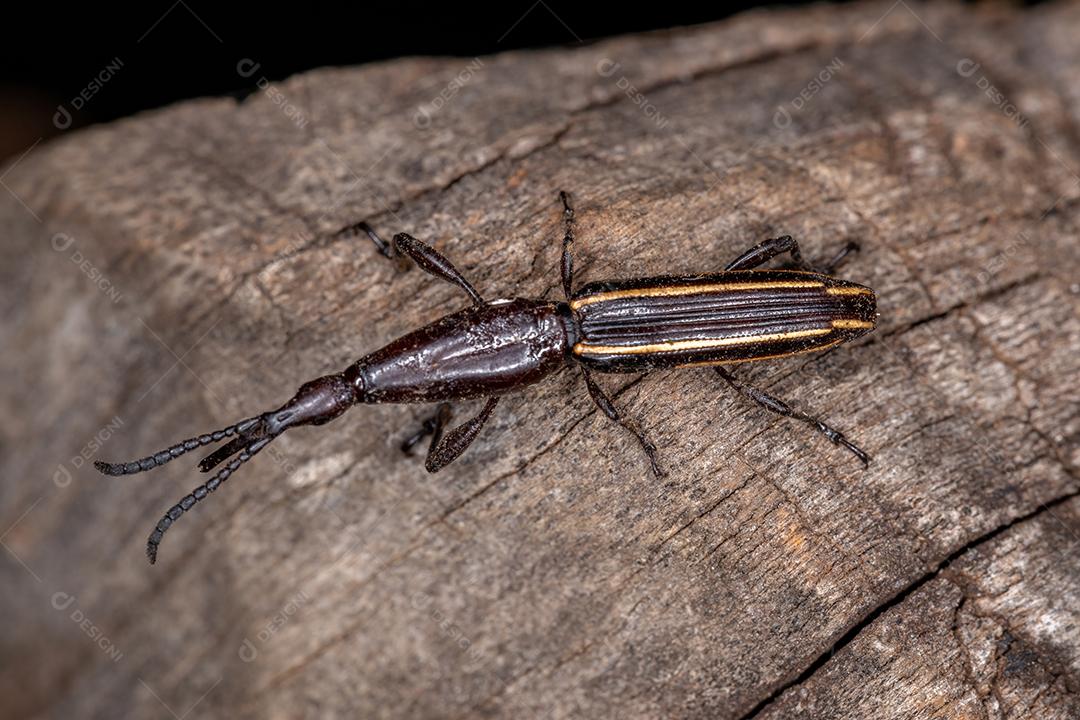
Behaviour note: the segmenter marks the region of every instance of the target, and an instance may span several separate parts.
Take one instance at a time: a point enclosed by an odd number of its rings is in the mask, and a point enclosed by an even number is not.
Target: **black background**
[[[242,97],[253,89],[253,82],[237,75],[237,61],[248,57],[261,64],[257,76],[276,80],[319,66],[348,65],[407,55],[456,55],[469,57],[525,47],[576,44],[622,33],[708,22],[766,3],[660,3],[620,4],[526,0],[497,3],[290,3],[277,6],[215,3],[204,0],[161,0],[117,8],[87,4],[66,8],[46,3],[8,8],[0,89],[0,158],[19,154],[38,139],[196,96],[230,94]],[[123,64],[79,110],[72,109],[72,101],[116,58]],[[71,128],[56,128],[53,118],[60,104],[72,110]]]

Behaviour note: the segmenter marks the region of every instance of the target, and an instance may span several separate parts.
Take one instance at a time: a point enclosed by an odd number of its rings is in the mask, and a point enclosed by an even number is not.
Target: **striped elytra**
[[[592,283],[581,288],[569,302],[577,321],[577,338],[572,350],[576,359],[597,370],[627,372],[682,366],[736,363],[821,350],[855,338],[875,328],[876,300],[872,289],[822,274],[788,270],[751,270],[685,277],[664,277]]]

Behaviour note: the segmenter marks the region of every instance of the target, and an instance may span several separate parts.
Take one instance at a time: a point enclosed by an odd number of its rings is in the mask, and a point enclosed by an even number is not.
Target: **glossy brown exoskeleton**
[[[832,427],[735,378],[722,365],[823,350],[869,332],[876,324],[875,295],[869,288],[831,277],[832,268],[855,246],[849,243],[822,271],[811,271],[802,260],[797,243],[789,235],[764,241],[747,251],[719,273],[591,283],[575,293],[572,288],[573,211],[567,193],[561,193],[565,227],[561,268],[565,302],[520,298],[486,301],[446,258],[429,246],[402,232],[388,244],[363,222],[349,229],[364,232],[388,258],[410,258],[426,272],[462,287],[473,304],[406,335],[364,357],[340,373],[306,382],[285,405],[218,431],[192,438],[136,462],[94,464],[104,474],[117,475],[147,471],[201,446],[232,438],[198,464],[204,473],[227,461],[225,467],[167,511],[149,538],[147,552],[153,564],[163,534],[177,518],[224,482],[236,469],[290,427],[327,424],[358,403],[437,403],[470,398],[488,398],[480,414],[444,433],[450,414],[446,405],[402,446],[407,451],[427,434],[432,436],[425,467],[434,473],[458,457],[476,437],[503,394],[538,381],[571,362],[581,367],[590,396],[606,415],[632,433],[648,456],[655,474],[662,475],[653,445],[632,425],[626,422],[592,377],[591,372],[642,372],[662,368],[712,365],[726,382],[770,411],[806,422],[868,464],[868,456]],[[785,251],[793,257],[797,270],[755,270],[759,265]]]

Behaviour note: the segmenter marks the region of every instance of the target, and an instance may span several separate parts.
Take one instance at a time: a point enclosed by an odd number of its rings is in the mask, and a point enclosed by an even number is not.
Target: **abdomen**
[[[576,359],[598,371],[632,372],[669,367],[746,362],[826,349],[869,332],[876,324],[876,301],[872,289],[815,273],[777,270],[773,271],[739,271],[689,277],[665,277],[589,284],[578,292],[571,303],[578,331],[572,352]]]

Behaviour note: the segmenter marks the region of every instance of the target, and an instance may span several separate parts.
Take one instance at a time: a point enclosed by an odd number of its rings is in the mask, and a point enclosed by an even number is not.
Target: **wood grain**
[[[1052,4],[1029,9],[887,2],[750,13],[721,23],[571,47],[470,59],[409,58],[370,66],[312,71],[275,86],[304,116],[288,116],[270,94],[192,101],[46,143],[2,171],[0,458],[3,714],[15,717],[443,717],[841,717],[920,718],[1077,717],[1080,686],[1080,477],[1080,284],[1076,235],[1080,214],[1080,5]],[[357,220],[424,238],[453,260],[485,296],[559,296],[560,188],[576,195],[578,280],[716,270],[764,236],[792,233],[810,257],[828,257],[850,239],[863,246],[842,274],[879,292],[880,329],[852,347],[742,370],[741,376],[827,418],[875,457],[869,471],[804,428],[746,405],[706,369],[604,379],[620,405],[656,443],[669,476],[658,483],[633,440],[594,409],[574,371],[506,399],[469,453],[436,477],[396,448],[430,409],[400,405],[356,409],[329,426],[291,431],[170,532],[155,568],[145,564],[144,539],[161,512],[199,482],[183,461],[141,477],[101,478],[88,461],[127,459],[275,406],[309,378],[339,369],[397,335],[466,303],[460,291],[417,272],[400,274],[365,243],[334,234]]]

